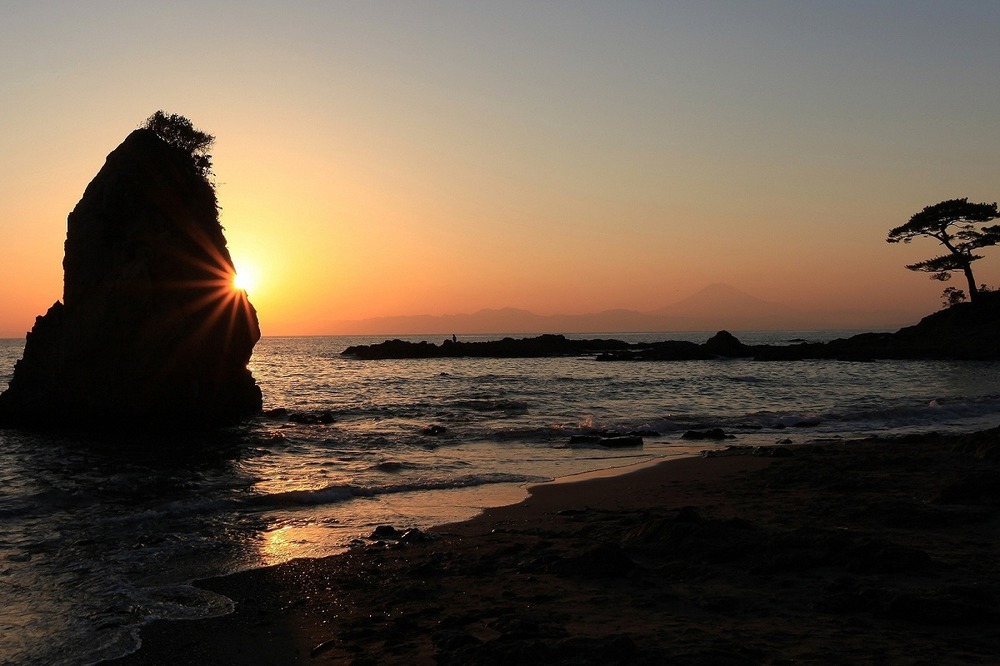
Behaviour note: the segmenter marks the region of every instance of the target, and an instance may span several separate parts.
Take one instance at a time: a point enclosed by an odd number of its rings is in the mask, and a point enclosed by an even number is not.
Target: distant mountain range
[[[357,335],[542,333],[578,333],[747,330],[891,329],[915,323],[924,313],[893,311],[840,310],[836,311],[801,311],[786,305],[759,299],[730,285],[717,283],[675,303],[651,312],[616,309],[594,313],[573,315],[540,315],[517,308],[485,309],[471,314],[395,316],[333,322],[331,333]]]

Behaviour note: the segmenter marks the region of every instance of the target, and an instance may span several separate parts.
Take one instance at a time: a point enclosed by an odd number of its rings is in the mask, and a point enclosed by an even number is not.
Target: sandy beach
[[[773,450],[737,450],[728,455],[672,461],[618,476],[536,486],[524,503],[488,510],[476,519],[394,539],[372,540],[344,554],[316,560],[302,560],[198,583],[237,602],[234,614],[205,620],[153,623],[142,630],[142,649],[114,664],[503,664],[785,664],[802,663],[984,664],[1000,662],[1000,432],[993,430],[961,436],[926,436],[823,443]]]

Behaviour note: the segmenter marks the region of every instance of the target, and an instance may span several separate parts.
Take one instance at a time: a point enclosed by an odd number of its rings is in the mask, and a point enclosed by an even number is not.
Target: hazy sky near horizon
[[[182,114],[218,138],[213,153],[223,223],[235,261],[259,274],[251,295],[267,335],[335,332],[334,321],[378,316],[459,313],[511,306],[546,314],[592,312],[612,308],[655,310],[716,282],[729,283],[760,298],[809,309],[863,308],[928,312],[938,307],[942,286],[902,266],[937,253],[933,241],[886,245],[885,233],[925,206],[952,197],[992,202],[1000,198],[1000,3],[993,0],[916,1],[604,2],[54,2],[0,1],[0,337],[20,337],[61,294],[65,219],[110,151],[156,109]],[[1000,248],[975,265],[980,281],[1000,286]]]

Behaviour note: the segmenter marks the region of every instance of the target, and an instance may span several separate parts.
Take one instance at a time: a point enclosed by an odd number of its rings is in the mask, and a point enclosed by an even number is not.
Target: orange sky
[[[806,309],[893,309],[925,314],[939,306],[942,285],[902,267],[937,252],[931,241],[888,246],[885,234],[924,206],[953,197],[995,202],[1000,170],[1000,40],[1000,4],[987,0],[949,3],[749,3],[359,3],[178,3],[7,3],[0,12],[0,337],[21,337],[61,293],[61,260],[66,217],[111,150],[155,109],[184,114],[218,139],[213,153],[222,216],[233,257],[259,275],[251,295],[266,335],[336,333],[335,321],[388,315],[464,313],[484,308],[518,307],[544,314],[592,312],[611,308],[658,309],[715,282],[729,283],[760,298]],[[1000,286],[1000,249],[976,265],[980,281]]]

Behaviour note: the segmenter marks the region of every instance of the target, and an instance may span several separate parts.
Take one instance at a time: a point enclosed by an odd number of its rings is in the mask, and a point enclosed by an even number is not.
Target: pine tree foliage
[[[143,127],[154,132],[166,142],[187,152],[191,155],[194,165],[202,175],[206,176],[211,173],[211,156],[208,152],[215,140],[214,136],[196,129],[188,118],[178,114],[168,114],[159,109],[144,122]]]
[[[948,281],[951,277],[951,273],[961,271],[967,279],[970,299],[975,301],[980,289],[976,285],[971,266],[972,262],[982,259],[983,255],[976,253],[979,249],[1000,244],[1000,225],[983,226],[999,217],[997,203],[970,203],[967,198],[943,201],[927,207],[912,216],[907,223],[890,230],[886,240],[890,243],[908,243],[914,239],[923,236],[935,239],[948,251],[944,254],[905,266],[910,270],[930,273],[933,280]]]

